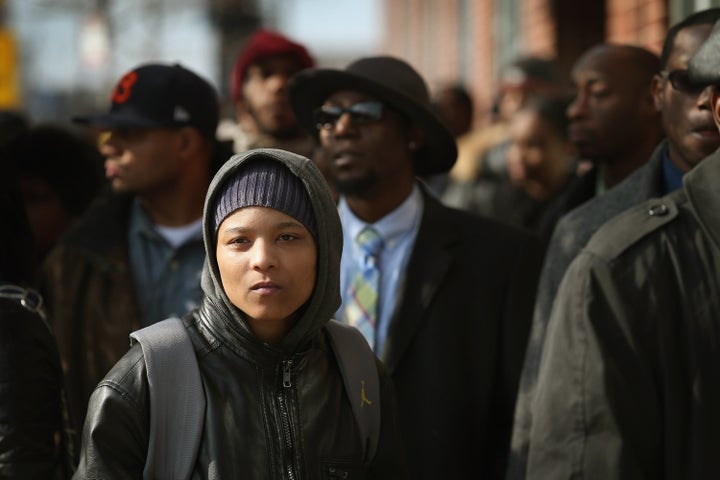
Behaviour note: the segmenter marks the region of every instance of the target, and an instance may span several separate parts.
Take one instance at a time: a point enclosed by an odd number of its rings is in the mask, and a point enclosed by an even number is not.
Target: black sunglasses
[[[335,105],[324,105],[313,112],[316,129],[333,129],[338,121],[345,113],[349,114],[352,122],[357,125],[366,124],[382,120],[384,107],[381,101],[366,101],[354,104],[348,107],[342,107]]]
[[[673,89],[686,94],[698,95],[708,86],[704,84],[693,83],[689,77],[687,70],[683,69],[676,69],[678,70],[666,71],[662,71],[661,74],[664,78],[668,79]]]

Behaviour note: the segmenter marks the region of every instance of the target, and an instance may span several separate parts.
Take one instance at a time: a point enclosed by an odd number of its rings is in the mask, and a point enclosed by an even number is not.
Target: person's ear
[[[640,111],[646,115],[653,117],[656,117],[659,111],[657,107],[655,92],[655,78],[653,78],[644,93],[641,95],[640,100],[641,103],[639,107]]]
[[[408,148],[413,154],[419,150],[424,146],[425,142],[425,134],[423,130],[420,126],[414,124],[410,126],[408,133]]]
[[[653,78],[651,84],[651,89],[655,110],[658,112],[662,112],[664,103],[664,99],[663,78],[659,75],[655,74]]]
[[[195,156],[202,147],[202,135],[196,128],[187,126],[180,128],[178,132],[179,138],[178,140],[179,144],[179,150],[180,154],[187,157],[191,156]]]

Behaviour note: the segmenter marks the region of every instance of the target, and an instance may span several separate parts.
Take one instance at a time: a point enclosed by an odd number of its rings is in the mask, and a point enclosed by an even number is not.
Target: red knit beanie
[[[294,55],[302,69],[309,68],[314,66],[314,60],[310,55],[305,47],[288,39],[284,36],[266,29],[260,29],[251,36],[239,54],[231,74],[231,79],[230,84],[232,101],[237,102],[241,97],[242,86],[245,74],[249,66],[268,56],[287,54]]]

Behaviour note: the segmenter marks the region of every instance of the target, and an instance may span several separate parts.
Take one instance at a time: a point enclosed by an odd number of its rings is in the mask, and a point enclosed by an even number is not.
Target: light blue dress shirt
[[[132,208],[128,233],[129,249],[129,256],[136,293],[142,316],[141,325],[147,326],[171,316],[181,316],[198,306],[203,296],[200,280],[205,254],[201,230],[175,249],[155,229],[152,221],[136,199]]]
[[[374,351],[379,355],[386,339],[390,321],[395,309],[398,290],[403,283],[407,264],[415,242],[423,210],[423,200],[420,188],[416,184],[407,199],[397,208],[374,224],[367,224],[353,214],[343,197],[339,202],[339,214],[342,222],[344,243],[341,264],[341,293],[343,297],[343,304],[335,317],[341,320],[346,298],[346,292],[359,268],[362,257],[362,253],[356,243],[355,239],[360,231],[368,225],[376,230],[382,238],[384,243],[380,258],[380,288],[379,309],[374,342]]]

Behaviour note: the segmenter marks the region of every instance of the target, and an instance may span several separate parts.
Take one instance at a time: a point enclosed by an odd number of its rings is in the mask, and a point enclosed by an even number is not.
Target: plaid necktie
[[[382,246],[382,239],[374,229],[366,227],[358,234],[356,241],[363,254],[359,270],[348,288],[346,306],[343,312],[343,318],[344,322],[357,328],[367,340],[371,348],[374,348],[375,330],[377,311],[380,273],[379,266],[379,256]]]

